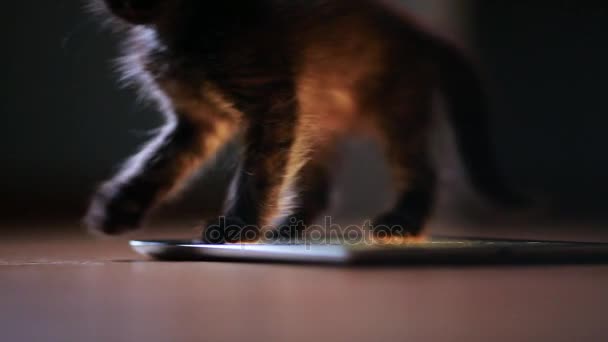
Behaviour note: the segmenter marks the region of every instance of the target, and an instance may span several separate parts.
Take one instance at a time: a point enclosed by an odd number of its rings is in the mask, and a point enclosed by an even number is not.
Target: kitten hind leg
[[[400,174],[407,171],[408,176],[400,181],[407,180],[407,185],[397,186],[397,197],[396,202],[391,209],[375,218],[373,222],[373,227],[376,234],[395,235],[401,236],[414,235],[418,235],[422,232],[425,223],[429,217],[433,208],[435,187],[435,176],[434,172],[423,157],[415,158],[410,159],[407,163],[396,162],[390,163],[394,173]],[[400,183],[399,178],[396,183]]]
[[[169,125],[139,153],[130,159],[116,176],[102,185],[95,195],[85,218],[85,223],[91,230],[113,235],[136,229],[149,210],[178,189],[180,184],[207,159],[214,154],[219,147],[228,138],[227,131],[222,125],[226,124],[215,120],[191,122],[183,118],[178,120],[176,124]]]
[[[421,95],[408,103],[399,103],[400,107],[409,109],[405,111],[401,110],[402,115],[380,117],[381,133],[386,156],[397,195],[396,202],[390,210],[376,217],[372,223],[376,234],[395,235],[417,235],[421,233],[432,211],[435,198],[436,174],[431,162],[428,149],[428,132],[430,128],[431,106],[430,96]]]
[[[295,207],[291,213],[280,219],[276,226],[278,235],[283,238],[294,238],[302,235],[307,226],[311,225],[314,221],[328,206],[330,201],[331,183],[331,177],[328,163],[326,159],[319,157],[311,160],[301,169],[293,186],[294,203]],[[293,194],[287,194],[288,196]]]

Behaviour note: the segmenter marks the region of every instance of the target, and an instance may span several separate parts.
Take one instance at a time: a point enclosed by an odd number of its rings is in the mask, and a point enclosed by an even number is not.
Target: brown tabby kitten
[[[240,169],[233,184],[232,197],[225,209],[225,220],[209,226],[207,240],[214,242],[246,240],[256,238],[259,228],[271,224],[278,227],[292,218],[309,223],[327,206],[330,183],[328,164],[336,139],[362,128],[373,131],[383,146],[391,168],[398,197],[392,209],[376,218],[374,226],[402,226],[401,234],[419,234],[432,208],[436,177],[427,150],[433,93],[439,88],[444,93],[465,162],[477,187],[492,197],[508,199],[508,193],[498,180],[489,152],[483,93],[469,62],[447,42],[419,28],[395,6],[380,0],[97,0],[97,8],[111,12],[114,23],[127,34],[124,70],[127,77],[136,80],[144,92],[159,103],[168,120],[166,128],[122,169],[114,178],[103,185],[95,197],[87,217],[88,226],[108,234],[116,234],[135,228],[149,210],[176,191],[188,176],[210,158],[232,137],[242,138],[244,149]],[[226,232],[229,225],[246,231]]]

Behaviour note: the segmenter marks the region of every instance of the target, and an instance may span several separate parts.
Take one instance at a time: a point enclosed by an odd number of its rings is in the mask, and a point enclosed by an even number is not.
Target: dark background
[[[159,116],[144,105],[136,103],[133,92],[118,87],[111,60],[117,54],[112,35],[100,27],[98,20],[85,13],[81,2],[74,0],[23,0],[5,2],[0,17],[1,54],[0,107],[2,118],[0,141],[0,221],[78,218],[86,206],[86,201],[97,183],[109,176],[118,163],[135,150],[146,138],[150,129],[159,126]],[[548,199],[554,208],[553,216],[591,219],[606,218],[608,184],[603,177],[608,173],[606,83],[608,79],[608,4],[604,1],[477,1],[447,1],[455,19],[452,23],[465,23],[459,29],[479,57],[491,95],[494,134],[501,167],[513,185]],[[206,194],[212,193],[219,183],[212,182],[202,185],[186,202],[174,205],[172,213],[197,209]],[[419,1],[417,6],[443,30],[454,30],[454,26],[445,23],[445,14],[434,13],[443,8],[440,1]],[[368,171],[359,165],[349,176],[361,183],[370,182],[369,177],[359,177]],[[355,191],[360,206],[374,199]],[[215,176],[226,174],[220,170]]]

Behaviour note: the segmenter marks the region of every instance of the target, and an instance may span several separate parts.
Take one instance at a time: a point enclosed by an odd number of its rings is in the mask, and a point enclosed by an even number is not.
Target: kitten
[[[261,226],[281,227],[292,219],[308,224],[327,206],[331,180],[329,166],[337,138],[364,130],[373,132],[383,147],[390,167],[398,197],[392,209],[373,220],[373,227],[401,227],[399,234],[419,234],[433,207],[436,175],[430,161],[427,143],[431,128],[432,97],[436,90],[443,91],[460,148],[474,185],[492,198],[509,201],[511,196],[500,180],[492,161],[487,133],[483,92],[471,65],[456,48],[444,40],[418,27],[396,7],[382,0],[218,0],[97,0],[96,7],[111,14],[112,22],[126,34],[124,74],[141,86],[142,92],[158,102],[167,119],[165,128],[111,180],[102,186],[94,198],[86,220],[93,229],[109,234],[117,234],[136,228],[151,209],[177,190],[186,179],[232,138],[241,139],[244,147],[241,164],[232,186],[232,195],[224,211],[225,220],[208,223],[206,240],[213,242],[232,242],[257,238]],[[226,226],[250,230],[227,233]]]

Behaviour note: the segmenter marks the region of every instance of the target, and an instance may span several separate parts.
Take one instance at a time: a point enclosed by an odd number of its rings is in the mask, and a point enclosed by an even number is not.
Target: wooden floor
[[[532,266],[461,266],[350,268],[292,265],[219,263],[169,263],[149,261],[132,253],[124,240],[96,240],[79,233],[49,234],[50,228],[44,233],[2,236],[0,246],[0,341],[227,341],[232,340],[275,341],[359,341],[606,341],[608,337],[608,265]]]

